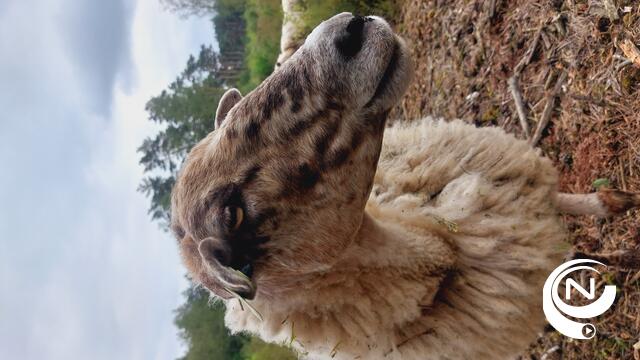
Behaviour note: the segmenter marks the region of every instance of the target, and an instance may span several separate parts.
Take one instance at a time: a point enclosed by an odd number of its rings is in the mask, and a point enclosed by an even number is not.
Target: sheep
[[[225,324],[234,332],[250,332],[269,342],[289,344],[306,359],[510,359],[527,347],[544,325],[541,291],[544,280],[561,261],[566,233],[559,211],[607,216],[640,205],[639,195],[608,189],[595,194],[560,194],[557,189],[558,174],[550,161],[529,145],[498,128],[477,128],[459,121],[446,122],[429,118],[386,126],[388,112],[400,100],[412,76],[412,64],[405,44],[382,18],[339,14],[317,26],[295,54],[245,98],[233,88],[220,99],[214,130],[190,151],[172,192],[172,227],[191,278],[226,304]]]

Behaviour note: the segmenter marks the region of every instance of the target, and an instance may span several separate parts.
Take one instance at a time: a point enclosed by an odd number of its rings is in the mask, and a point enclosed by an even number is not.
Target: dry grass
[[[640,192],[640,65],[635,51],[640,45],[640,2],[631,0],[549,0],[540,2],[493,0],[406,0],[401,5],[402,10],[395,22],[397,28],[410,43],[417,66],[416,79],[402,103],[395,111],[396,117],[409,119],[429,115],[463,119],[478,125],[495,125],[524,138],[513,95],[507,83],[519,66],[521,70],[518,81],[527,121],[533,135],[547,107],[550,121],[541,133],[539,145],[546,156],[550,157],[561,172],[560,188],[567,192],[591,192],[596,178],[607,178],[613,187]],[[640,341],[640,270],[623,266],[624,259],[611,258],[612,266],[597,281],[616,284],[620,291],[614,308],[594,321],[598,331],[597,339],[589,341],[573,341],[548,328],[522,359],[634,359],[634,345]],[[621,248],[640,255],[640,212],[635,211],[613,220],[599,220],[589,217],[566,217],[573,251],[605,256]],[[556,95],[552,93],[558,78],[567,74]],[[640,349],[636,351],[635,360],[640,360]]]

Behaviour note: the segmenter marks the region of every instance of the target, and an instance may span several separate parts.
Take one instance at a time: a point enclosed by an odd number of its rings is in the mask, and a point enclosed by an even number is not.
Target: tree
[[[202,16],[215,13],[216,4],[216,0],[160,0],[163,5],[169,10],[173,12],[177,13],[185,17],[193,15]]]
[[[147,102],[146,109],[150,120],[164,127],[156,135],[145,139],[138,150],[142,156],[140,162],[144,167],[145,175],[138,189],[150,197],[151,204],[149,212],[154,220],[159,220],[166,228],[170,220],[170,197],[179,167],[191,148],[214,128],[214,117],[220,97],[229,86],[238,86],[239,74],[244,71],[245,25],[245,0],[162,0],[169,9],[185,15],[214,15],[212,20],[218,38],[220,50],[217,54],[211,46],[202,46],[198,55],[189,57],[184,70],[168,88]],[[224,305],[220,302],[210,303],[208,294],[204,289],[192,286],[185,293],[185,303],[176,310],[175,323],[188,348],[183,360],[219,359],[242,360],[292,360],[297,357],[287,350],[244,335],[230,335],[224,324]]]
[[[150,120],[166,127],[153,137],[146,138],[138,150],[142,155],[140,162],[144,167],[146,175],[138,189],[151,198],[150,214],[154,220],[160,220],[166,227],[170,218],[170,195],[178,168],[188,152],[198,141],[206,136],[214,127],[214,118],[219,100],[227,86],[218,78],[219,65],[218,56],[211,47],[203,45],[197,58],[190,55],[185,69],[169,87],[160,94],[147,102],[146,107]]]
[[[191,287],[185,292],[186,302],[176,310],[175,323],[179,330],[179,335],[188,345],[188,350],[182,360],[245,360],[242,349],[249,340],[248,336],[240,335],[230,335],[224,324],[224,305],[220,302],[210,303],[208,293],[200,288]]]
[[[221,301],[211,302],[207,291],[199,287],[192,286],[184,292],[186,302],[176,310],[176,316],[174,321],[179,330],[179,335],[188,346],[188,352],[179,360],[216,360],[220,359],[229,360],[296,360],[297,356],[290,349],[273,344],[266,343],[257,338],[241,334],[231,335],[224,325],[224,306]]]
[[[216,13],[220,13],[226,11],[244,11],[246,0],[161,0],[162,4],[169,10],[184,16],[201,16],[212,15]],[[221,14],[222,16],[226,16],[228,14]]]

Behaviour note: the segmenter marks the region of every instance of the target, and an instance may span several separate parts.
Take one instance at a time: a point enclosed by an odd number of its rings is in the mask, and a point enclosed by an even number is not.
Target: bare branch
[[[521,91],[519,87],[519,80],[518,76],[514,75],[508,81],[509,88],[515,103],[516,109],[521,126],[524,134],[527,139],[530,138],[530,133],[529,126],[527,120],[527,116],[525,107],[523,101]]]
[[[541,138],[542,137],[542,133],[548,124],[556,104],[556,101],[560,94],[561,94],[562,86],[567,77],[567,72],[562,71],[557,80],[553,90],[547,95],[546,104],[539,122],[535,132],[533,136],[530,140],[531,146],[535,147]]]

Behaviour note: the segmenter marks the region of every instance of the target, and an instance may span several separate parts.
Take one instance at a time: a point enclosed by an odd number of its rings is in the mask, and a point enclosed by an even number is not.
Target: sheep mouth
[[[226,286],[226,290],[230,292],[235,296],[239,296],[244,299],[251,300],[256,296],[257,291],[257,287],[255,279],[256,275],[255,269],[259,267],[260,262],[267,252],[264,246],[268,238],[260,236],[256,236],[252,233],[251,235],[238,236],[232,239],[227,239],[226,242],[230,244],[229,258],[222,257],[217,259],[221,269],[218,273],[220,281]]]
[[[253,269],[251,264],[247,264],[242,270],[238,270],[233,267],[224,267],[216,271],[212,274],[222,283],[223,288],[233,296],[240,297],[244,299],[251,300],[256,296],[256,286],[252,278]]]
[[[239,296],[250,301],[255,297],[257,289],[254,279],[254,265],[255,259],[244,259],[241,261],[235,261],[231,264],[227,266],[224,266],[224,270],[218,274],[221,281],[226,285],[225,290],[232,293],[232,295]]]

